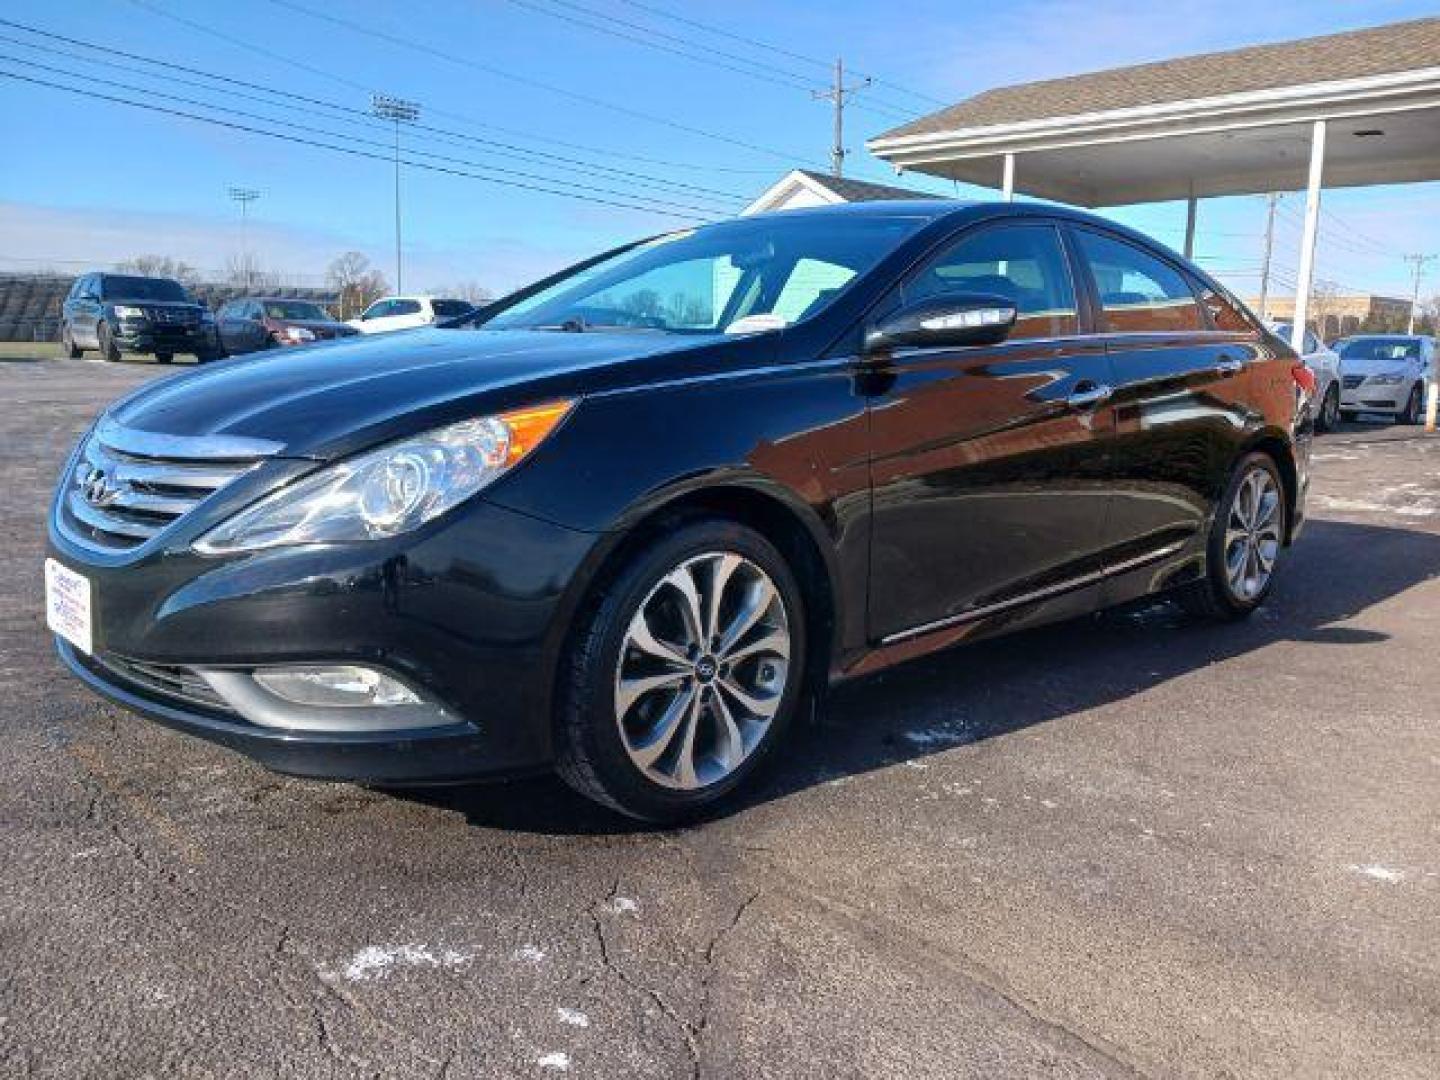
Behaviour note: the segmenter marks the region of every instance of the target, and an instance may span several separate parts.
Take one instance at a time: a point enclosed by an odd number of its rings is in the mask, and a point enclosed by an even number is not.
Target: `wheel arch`
[[[818,514],[759,481],[744,479],[731,480],[677,490],[634,509],[593,553],[584,572],[578,576],[574,592],[563,604],[552,649],[554,675],[550,689],[550,704],[557,700],[567,653],[605,582],[612,580],[630,558],[656,537],[693,519],[724,518],[746,525],[762,535],[785,556],[806,598],[807,690],[822,690],[828,680],[831,662],[839,647],[845,601],[832,543]]]
[[[1285,542],[1287,546],[1292,542],[1298,522],[1300,477],[1292,441],[1276,430],[1266,430],[1258,433],[1243,445],[1239,458],[1255,452],[1264,453],[1274,461],[1279,472],[1286,498]]]

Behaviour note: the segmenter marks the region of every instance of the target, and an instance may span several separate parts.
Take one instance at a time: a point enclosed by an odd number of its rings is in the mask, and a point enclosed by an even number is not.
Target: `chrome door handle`
[[[1107,385],[1092,385],[1086,389],[1073,391],[1066,399],[1067,405],[1075,409],[1084,409],[1093,407],[1104,403],[1113,395],[1113,388]]]
[[[1219,376],[1228,377],[1238,374],[1244,371],[1246,366],[1244,361],[1231,358],[1223,358],[1215,366],[1214,370]]]

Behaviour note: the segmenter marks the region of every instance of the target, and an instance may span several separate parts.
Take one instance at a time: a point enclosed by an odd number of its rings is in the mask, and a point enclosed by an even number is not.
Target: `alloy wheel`
[[[1246,603],[1256,600],[1263,592],[1270,581],[1281,544],[1281,493],[1273,475],[1264,467],[1252,466],[1241,479],[1230,508],[1225,537],[1224,554],[1228,586],[1236,599]]]
[[[1327,393],[1322,406],[1322,426],[1327,430],[1333,429],[1339,423],[1339,392],[1333,384]]]
[[[792,640],[785,603],[772,578],[756,563],[734,552],[709,552],[686,560],[660,579],[636,610],[622,644],[615,677],[614,712],[628,758],[647,779],[666,788],[689,791],[707,787],[734,773],[763,741],[781,704],[789,672]]]

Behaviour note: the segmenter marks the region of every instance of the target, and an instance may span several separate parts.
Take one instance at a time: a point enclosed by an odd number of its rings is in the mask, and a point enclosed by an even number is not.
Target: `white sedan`
[[[379,299],[369,305],[358,319],[350,320],[348,324],[365,334],[372,334],[424,326],[463,315],[472,311],[475,306],[464,300],[436,298],[424,296],[393,296]]]
[[[1422,423],[1426,381],[1436,378],[1440,347],[1434,339],[1420,335],[1357,335],[1337,342],[1335,346],[1345,367],[1342,411],[1347,420],[1362,412],[1391,413],[1400,423],[1417,424]]]
[[[1340,356],[1318,339],[1314,332],[1306,328],[1301,359],[1316,378],[1315,402],[1315,426],[1317,431],[1324,432],[1333,429],[1340,419],[1342,390],[1342,361]],[[1290,342],[1292,323],[1275,322],[1270,325],[1273,332],[1285,342]]]

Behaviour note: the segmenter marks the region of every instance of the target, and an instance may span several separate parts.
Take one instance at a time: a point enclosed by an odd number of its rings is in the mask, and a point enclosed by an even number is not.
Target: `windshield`
[[[268,300],[263,302],[264,311],[267,318],[290,320],[328,321],[329,317],[318,305],[310,302],[295,300]]]
[[[1400,337],[1389,337],[1385,338],[1362,338],[1340,343],[1337,350],[1342,359],[1356,361],[1406,361],[1419,359],[1421,354],[1421,343],[1418,338]]]
[[[659,237],[573,273],[482,324],[482,329],[615,330],[700,334],[751,332],[785,326],[822,311],[855,278],[869,269],[928,220],[920,217],[827,217],[806,216],[742,219]]]
[[[102,278],[102,300],[143,300],[177,302],[189,302],[189,297],[180,284],[169,279],[114,275],[106,275]]]

